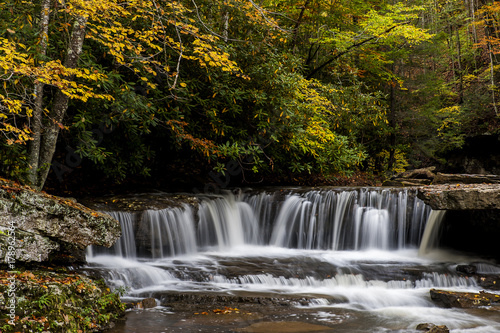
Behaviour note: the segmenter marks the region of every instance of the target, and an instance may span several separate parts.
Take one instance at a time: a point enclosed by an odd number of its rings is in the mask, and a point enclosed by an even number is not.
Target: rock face
[[[454,185],[435,185],[418,188],[418,197],[435,210],[496,210],[500,209],[500,184],[487,184],[465,185],[458,184]]]
[[[10,263],[14,261],[31,262],[41,262],[49,260],[62,260],[70,262],[81,262],[84,258],[84,251],[87,246],[92,245],[112,246],[122,233],[119,223],[108,215],[93,211],[73,201],[34,191],[30,187],[21,186],[0,178],[0,263]]]

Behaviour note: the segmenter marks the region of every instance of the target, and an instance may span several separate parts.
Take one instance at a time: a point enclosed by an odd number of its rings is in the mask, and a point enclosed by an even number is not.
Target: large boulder
[[[90,245],[112,246],[122,233],[119,223],[108,215],[94,211],[71,200],[66,199],[35,191],[27,186],[21,186],[13,182],[0,178],[0,263],[11,263],[16,261],[29,262],[41,262],[54,259],[72,262],[79,262],[84,261],[84,249]]]

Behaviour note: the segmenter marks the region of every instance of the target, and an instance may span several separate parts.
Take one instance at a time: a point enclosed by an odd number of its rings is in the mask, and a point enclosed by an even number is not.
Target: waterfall
[[[439,240],[439,235],[441,223],[446,212],[447,211],[439,210],[435,211],[433,210],[430,215],[423,234],[421,244],[419,250],[419,255],[423,255],[427,253],[432,249],[437,247],[437,244]]]
[[[188,205],[158,210],[147,210],[141,213],[123,212],[109,212],[121,223],[123,235],[112,249],[92,248],[92,255],[106,253],[128,258],[142,257],[155,259],[195,253],[206,250],[225,251],[243,245],[268,245],[285,248],[317,250],[360,250],[377,249],[381,250],[415,248],[419,246],[430,209],[407,190],[377,189],[343,189],[315,190],[304,192],[272,193],[264,192],[235,195],[230,192],[220,196],[200,196],[197,210]]]
[[[242,308],[256,301],[264,313],[267,304],[274,304],[274,299],[294,305],[287,308],[292,315],[306,307],[307,318],[313,316],[350,319],[332,322],[332,329],[344,332],[413,332],[418,323],[437,322],[457,331],[500,332],[500,320],[465,312],[435,307],[429,296],[429,288],[440,288],[478,292],[483,289],[482,280],[457,273],[457,266],[472,263],[481,274],[499,274],[500,265],[477,258],[449,255],[440,250],[431,256],[424,254],[437,246],[444,212],[434,211],[417,197],[414,189],[364,188],[301,188],[270,191],[242,191],[236,195],[229,191],[222,195],[199,195],[192,205],[178,204],[170,208],[129,212],[108,212],[122,225],[122,236],[110,250],[96,246],[89,248],[87,270],[104,278],[111,288],[126,287],[125,297],[134,302],[138,299],[152,296],[161,305],[189,302],[203,309],[235,301]],[[154,311],[141,313],[140,320],[131,320],[130,331],[144,331],[145,321],[155,327],[150,331],[205,330],[204,326],[192,326],[194,321],[184,322],[185,314],[176,310],[160,316]],[[234,324],[232,320],[226,327],[223,322],[220,331],[232,331]]]
[[[168,256],[173,256],[181,254],[194,254],[197,250],[197,245],[195,235],[195,228],[192,209],[186,205],[182,208],[176,208],[160,210],[149,210],[144,212],[143,217],[143,221],[149,222],[150,226],[150,232],[151,258],[162,258]]]
[[[99,254],[111,254],[116,255],[120,257],[132,258],[136,258],[137,253],[134,229],[134,225],[135,215],[130,212],[118,212],[108,211],[106,213],[118,221],[119,221],[122,231],[122,235],[110,249],[104,247],[94,246],[90,246],[87,250],[87,257],[93,257]]]

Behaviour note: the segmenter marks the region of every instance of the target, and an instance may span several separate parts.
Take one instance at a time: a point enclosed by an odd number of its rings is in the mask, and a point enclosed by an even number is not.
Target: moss
[[[111,322],[123,316],[125,305],[120,301],[118,293],[111,292],[102,280],[94,280],[86,276],[74,273],[47,269],[48,270],[25,270],[13,272],[0,271],[0,297],[2,301],[0,307],[0,332],[6,332],[94,332],[101,331],[109,326]],[[8,316],[9,310],[7,306],[13,293],[16,300],[14,326],[8,323],[12,320]],[[15,281],[16,288],[12,294],[11,281]]]

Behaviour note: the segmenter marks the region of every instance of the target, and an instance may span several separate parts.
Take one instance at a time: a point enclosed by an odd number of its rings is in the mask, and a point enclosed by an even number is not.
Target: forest
[[[362,177],[384,179],[407,169],[432,166],[446,167],[448,153],[461,148],[469,137],[500,134],[500,20],[500,2],[483,0],[259,0],[155,0],[151,1],[81,0],[0,0],[0,175],[37,188],[61,192],[110,184],[161,186],[186,186],[215,182],[218,186],[264,184],[334,184],[339,178]]]

